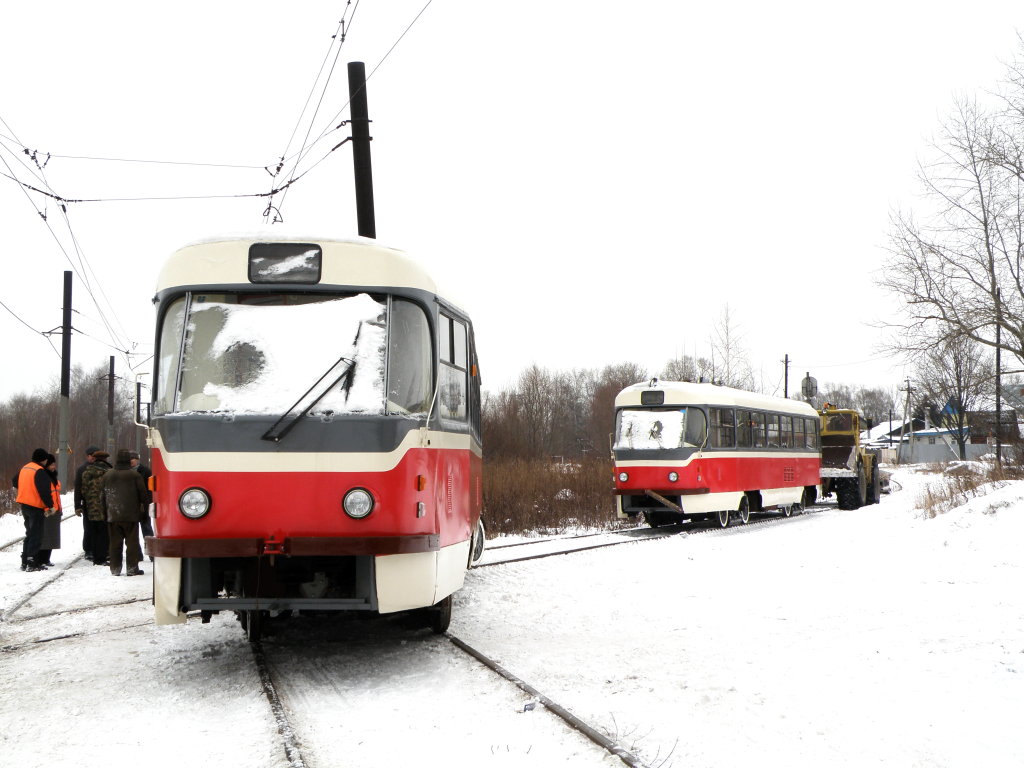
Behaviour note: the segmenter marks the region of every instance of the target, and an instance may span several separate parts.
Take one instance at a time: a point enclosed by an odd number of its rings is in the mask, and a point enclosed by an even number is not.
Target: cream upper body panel
[[[309,237],[250,234],[238,237],[206,240],[187,245],[174,252],[166,261],[158,277],[157,293],[179,286],[202,285],[251,285],[248,273],[248,255],[250,246],[256,243],[311,243],[321,247],[323,255],[320,285],[417,288],[437,295],[437,286],[421,265],[402,252],[366,239],[328,239]]]

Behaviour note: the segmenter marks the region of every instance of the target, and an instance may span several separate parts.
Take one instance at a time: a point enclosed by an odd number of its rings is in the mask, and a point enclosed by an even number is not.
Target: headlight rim
[[[208,515],[212,508],[212,499],[209,493],[203,488],[196,486],[192,486],[182,491],[178,498],[178,507],[179,511],[186,519],[193,520],[198,520]],[[186,496],[194,493],[200,494],[205,503],[205,509],[201,512],[197,514],[191,513],[186,511],[185,502]]]
[[[358,486],[348,490],[344,496],[342,502],[342,508],[346,515],[355,520],[361,520],[365,519],[371,515],[375,509],[376,505],[376,500],[374,494],[368,489],[364,487]],[[368,505],[368,509],[363,514],[354,514],[349,508],[350,500],[359,493],[365,495]]]

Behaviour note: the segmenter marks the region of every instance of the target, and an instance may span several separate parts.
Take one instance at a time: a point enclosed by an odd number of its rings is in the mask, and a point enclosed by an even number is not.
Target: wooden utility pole
[[[900,435],[900,442],[897,453],[897,464],[902,463],[902,451],[904,443],[904,437],[907,424],[907,420],[910,413],[910,401],[912,390],[909,377],[906,381],[906,386],[899,391],[906,391],[905,408],[903,422],[901,426]],[[913,438],[913,426],[911,421],[910,438],[912,443]],[[911,452],[911,460],[913,455]]]
[[[996,380],[995,396],[996,416],[995,433],[997,466],[1001,466],[1002,462],[1001,439],[1001,319],[1001,296],[1000,289],[996,288],[996,361]]]

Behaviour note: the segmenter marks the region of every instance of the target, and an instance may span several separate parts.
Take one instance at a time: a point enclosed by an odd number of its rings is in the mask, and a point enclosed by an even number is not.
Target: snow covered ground
[[[1010,482],[932,519],[916,508],[923,486],[938,477],[902,468],[893,477],[902,488],[877,505],[854,511],[827,510],[751,530],[731,529],[472,571],[457,601],[451,631],[584,719],[604,729],[652,766],[1024,766],[1024,731],[1016,721],[1024,706],[1024,482]],[[151,627],[147,577],[113,578],[107,570],[78,562],[0,625],[0,765],[104,766],[126,760],[160,766],[195,760],[242,766],[286,766],[242,631],[228,614],[178,627]],[[620,765],[558,724],[541,707],[523,712],[526,697],[439,639],[400,620],[329,622],[300,617],[267,640],[267,651],[309,765]],[[10,611],[56,572],[21,573],[16,549],[0,552],[0,610]],[[77,557],[80,521],[70,520],[56,564]],[[20,521],[0,518],[0,545],[19,535]],[[72,614],[56,612],[104,602],[119,604]]]

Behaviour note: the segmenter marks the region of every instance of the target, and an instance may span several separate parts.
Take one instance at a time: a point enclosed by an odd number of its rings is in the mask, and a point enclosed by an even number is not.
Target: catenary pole
[[[358,234],[363,237],[376,238],[370,143],[370,137],[366,88],[365,67],[364,62],[348,62],[348,72],[352,133],[354,173],[358,228]]]
[[[58,478],[63,490],[69,487],[68,473],[70,449],[69,443],[70,401],[70,368],[72,293],[72,271],[65,271],[63,285],[62,342],[60,392],[57,460]]]
[[[115,360],[114,356],[109,356],[108,392],[107,427],[106,444],[107,442],[107,451],[113,458],[116,454],[114,440],[114,418]]]

